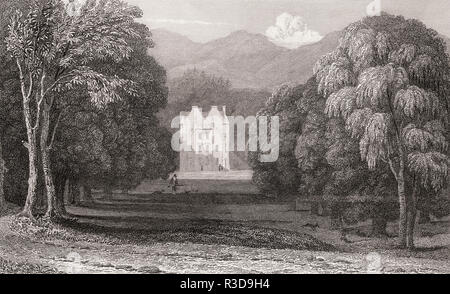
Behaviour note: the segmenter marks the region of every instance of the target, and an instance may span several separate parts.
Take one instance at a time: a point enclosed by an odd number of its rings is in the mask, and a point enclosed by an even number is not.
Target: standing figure
[[[170,183],[169,183],[172,189],[172,193],[175,194],[176,194],[177,190],[178,182],[177,176],[175,173],[174,176],[171,178]]]

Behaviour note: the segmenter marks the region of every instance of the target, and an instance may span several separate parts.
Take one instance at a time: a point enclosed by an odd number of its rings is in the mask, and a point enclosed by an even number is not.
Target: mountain
[[[305,82],[312,72],[313,65],[319,57],[335,48],[338,42],[338,33],[331,33],[318,43],[291,50],[277,46],[271,42],[264,36],[260,34],[252,34],[245,31],[234,32],[227,36],[204,44],[196,43],[181,35],[164,30],[160,29],[153,31],[153,38],[156,45],[150,52],[168,71],[169,80],[181,76],[186,70],[195,68],[230,80],[235,88],[272,88],[286,82],[299,83]]]
[[[332,32],[324,37],[321,41],[310,45],[303,46],[293,50],[289,50],[272,60],[259,70],[258,74],[263,80],[267,81],[269,86],[272,87],[287,82],[298,84],[305,82],[312,76],[312,72],[314,65],[320,57],[334,50],[338,45],[338,41],[340,36],[340,32]]]
[[[196,43],[192,41],[188,38],[179,34],[175,33],[165,30],[160,29],[152,30],[152,38],[154,42],[154,48],[150,49],[150,54],[154,56],[160,63],[168,69],[170,69],[183,64],[189,63],[192,59],[193,54],[202,47],[202,44]]]
[[[150,52],[167,70],[169,79],[179,77],[189,69],[195,68],[217,76],[229,79],[235,88],[245,88],[266,89],[270,90],[283,83],[291,83],[295,84],[304,83],[312,74],[312,70],[315,63],[321,56],[335,49],[341,32],[333,32],[327,35],[319,42],[294,49],[288,49],[279,47],[268,40],[264,35],[249,33],[245,31],[236,31],[225,37],[202,44],[194,42],[181,35],[161,29],[153,30],[153,38],[156,45]],[[442,36],[447,43],[448,51],[450,55],[450,38]]]

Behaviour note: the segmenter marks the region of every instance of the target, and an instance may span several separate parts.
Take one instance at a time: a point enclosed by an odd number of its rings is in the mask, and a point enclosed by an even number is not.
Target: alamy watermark
[[[67,262],[68,262],[66,266],[65,264],[65,272],[69,274],[77,274],[81,273],[83,267],[82,264],[82,259],[81,255],[75,252],[70,252],[66,257]]]
[[[173,135],[171,143],[173,150],[177,152],[215,153],[220,152],[259,152],[259,162],[276,162],[279,157],[280,144],[279,135],[279,124],[280,120],[278,116],[269,117],[265,116],[250,116],[245,118],[241,116],[211,116],[204,117],[203,115],[191,116],[178,116],[172,120],[171,127],[179,130]]]
[[[65,8],[67,13],[70,17],[79,16],[82,8],[86,2],[86,0],[64,0]]]
[[[366,272],[369,274],[381,274],[382,272],[383,267],[382,264],[382,258],[380,254],[376,252],[370,252],[366,257]]]
[[[380,16],[381,14],[382,9],[381,0],[373,0],[367,7],[366,12],[368,16]]]

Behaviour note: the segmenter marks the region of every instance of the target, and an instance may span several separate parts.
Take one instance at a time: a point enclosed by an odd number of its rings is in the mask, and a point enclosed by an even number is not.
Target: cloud
[[[275,25],[268,28],[266,32],[266,36],[274,43],[280,46],[285,47],[290,49],[294,49],[299,47],[305,45],[318,42],[323,38],[318,32],[308,29],[307,25],[300,16],[293,16],[288,13],[284,13],[277,17]]]
[[[221,26],[226,25],[231,25],[227,23],[216,23],[204,21],[196,20],[175,19],[151,19],[148,21],[155,23],[165,23],[169,24],[186,25],[192,24],[197,25],[210,25],[208,26],[217,25]]]
[[[68,15],[73,16],[79,14],[82,7],[85,5],[86,1],[87,0],[63,0],[63,5],[64,3]]]

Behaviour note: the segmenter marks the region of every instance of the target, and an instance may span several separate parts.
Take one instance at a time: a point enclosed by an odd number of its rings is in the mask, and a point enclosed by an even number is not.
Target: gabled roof
[[[206,118],[210,116],[212,112],[216,112],[220,115],[219,116],[223,118],[226,117],[226,114],[224,110],[220,110],[215,106],[213,106],[208,112],[204,112],[203,113],[202,108],[197,108],[198,110],[202,112],[203,119],[204,118]],[[193,108],[190,112],[186,111],[180,112],[180,116],[185,117],[190,116],[194,110]]]

